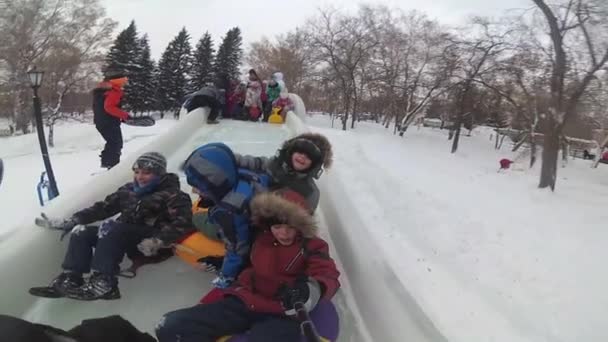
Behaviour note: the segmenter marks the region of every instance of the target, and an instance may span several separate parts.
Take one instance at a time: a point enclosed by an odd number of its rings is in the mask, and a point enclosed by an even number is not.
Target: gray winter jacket
[[[247,169],[256,172],[263,172],[271,176],[270,191],[282,188],[288,188],[300,194],[305,198],[312,214],[316,210],[319,201],[320,195],[319,189],[315,183],[313,175],[309,173],[296,172],[290,169],[285,162],[281,162],[277,157],[259,157],[247,155],[243,155],[235,154],[237,165],[241,168]]]

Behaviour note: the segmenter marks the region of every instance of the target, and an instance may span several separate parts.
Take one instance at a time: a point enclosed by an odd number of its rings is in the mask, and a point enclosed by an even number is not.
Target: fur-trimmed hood
[[[286,150],[298,139],[305,139],[310,141],[316,145],[323,154],[323,158],[322,165],[324,169],[329,169],[333,162],[333,153],[331,144],[327,138],[323,135],[316,133],[304,133],[295,137],[284,142],[281,149]]]
[[[276,193],[267,192],[258,195],[253,198],[250,205],[253,222],[260,224],[269,219],[277,219],[300,231],[304,237],[310,238],[316,236],[317,230],[317,226],[313,216],[305,209],[306,203],[304,199],[300,200],[285,193],[283,195]]]

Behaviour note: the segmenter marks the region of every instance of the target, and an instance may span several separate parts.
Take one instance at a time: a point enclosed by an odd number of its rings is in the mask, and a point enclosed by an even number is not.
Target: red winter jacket
[[[124,121],[128,119],[128,113],[120,109],[120,103],[124,93],[120,86],[115,84],[111,84],[111,88],[105,93],[104,110],[110,115],[120,119]]]
[[[282,314],[285,310],[281,304],[281,300],[276,297],[279,290],[283,285],[293,286],[297,278],[304,275],[315,279],[321,284],[323,291],[323,298],[330,299],[336,292],[340,286],[338,279],[339,273],[334,262],[329,256],[327,243],[321,239],[316,237],[309,239],[299,238],[292,246],[282,246],[274,238],[270,231],[265,231],[256,238],[250,257],[252,265],[241,273],[236,284],[232,287],[226,290],[226,294],[237,296],[253,311],[276,314]]]

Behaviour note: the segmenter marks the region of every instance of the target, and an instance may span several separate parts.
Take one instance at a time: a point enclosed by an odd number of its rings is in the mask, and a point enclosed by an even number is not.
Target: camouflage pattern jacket
[[[189,195],[181,191],[179,179],[177,175],[169,173],[162,176],[157,187],[151,192],[138,197],[134,189],[134,183],[130,182],[122,186],[115,192],[107,196],[104,201],[97,202],[90,207],[77,212],[73,216],[79,224],[87,224],[108,218],[116,214],[121,214],[116,220],[120,222],[145,226],[152,230],[152,235],[167,244],[173,243],[193,231],[191,207],[192,203]]]

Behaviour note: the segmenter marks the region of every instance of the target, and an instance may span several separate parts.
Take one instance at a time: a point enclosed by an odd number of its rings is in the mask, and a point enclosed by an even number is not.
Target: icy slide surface
[[[160,264],[143,266],[135,279],[119,279],[123,299],[114,301],[79,302],[66,299],[38,299],[27,294],[28,287],[47,284],[59,271],[67,241],[58,242],[58,232],[51,232],[29,225],[14,228],[12,233],[0,236],[0,272],[3,276],[0,285],[0,313],[20,316],[33,321],[69,328],[79,323],[83,319],[119,313],[140,329],[151,332],[163,313],[176,309],[191,306],[210,288],[211,275],[195,270],[177,258],[172,258]],[[440,341],[444,340],[424,315],[402,285],[394,281],[395,276],[383,260],[380,246],[372,246],[365,235],[366,229],[352,224],[354,216],[359,215],[350,204],[345,186],[328,171],[320,183],[322,193],[321,204],[317,214],[321,227],[321,235],[330,242],[330,247],[342,273],[342,288],[334,300],[341,317],[340,341]],[[239,153],[271,156],[286,138],[308,130],[301,120],[305,112],[303,103],[299,99],[296,108],[298,115],[290,114],[287,123],[281,126],[226,120],[219,125],[209,126],[203,124],[207,111],[201,110],[193,112],[148,146],[125,157],[123,162],[111,170],[93,178],[78,195],[55,200],[44,210],[52,217],[63,217],[107,194],[130,179],[132,161],[139,153],[152,150],[161,152],[168,156],[169,169],[174,172],[195,147],[208,142],[224,142]],[[182,188],[189,190],[182,175]]]

